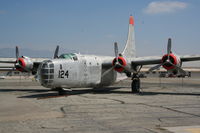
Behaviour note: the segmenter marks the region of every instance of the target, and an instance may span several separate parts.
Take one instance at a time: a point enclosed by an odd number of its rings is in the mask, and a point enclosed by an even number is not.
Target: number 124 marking
[[[69,77],[69,73],[68,70],[64,71],[65,70],[59,70],[58,77],[59,78],[66,78],[64,77],[68,78]]]

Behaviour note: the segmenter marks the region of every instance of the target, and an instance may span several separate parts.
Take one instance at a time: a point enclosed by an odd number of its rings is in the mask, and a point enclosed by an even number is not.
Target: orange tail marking
[[[130,24],[134,25],[134,20],[133,16],[130,16],[129,23]]]

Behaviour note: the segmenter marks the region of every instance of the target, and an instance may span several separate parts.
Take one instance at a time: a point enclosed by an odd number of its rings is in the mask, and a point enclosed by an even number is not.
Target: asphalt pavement
[[[130,88],[131,80],[129,79],[120,82],[112,86],[98,89],[86,88],[77,88],[72,91],[67,92],[65,96],[60,96],[55,92],[41,86],[36,82],[31,79],[10,79],[0,80],[0,133],[63,133],[67,132],[72,133],[139,133],[169,133],[173,132],[178,133],[200,133],[200,78],[197,76],[192,78],[158,78],[154,77],[141,79],[142,92],[138,94],[132,94]]]

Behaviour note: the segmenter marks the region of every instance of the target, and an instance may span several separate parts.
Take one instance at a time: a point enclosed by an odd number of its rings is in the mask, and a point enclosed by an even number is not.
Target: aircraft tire
[[[65,95],[66,93],[66,91],[61,88],[58,90],[58,95]]]
[[[134,78],[132,81],[132,86],[131,84],[132,92],[133,93],[139,93],[140,91],[140,79],[138,78]]]

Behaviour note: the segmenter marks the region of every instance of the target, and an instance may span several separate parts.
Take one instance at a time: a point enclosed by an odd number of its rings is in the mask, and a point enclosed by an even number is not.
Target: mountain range
[[[54,51],[55,50],[49,51],[51,50],[47,51],[49,50],[35,50],[24,48],[20,48],[19,51],[19,55],[22,56],[22,55],[34,58],[49,58],[53,57]],[[16,54],[15,56],[15,48],[0,48],[0,58],[15,58]],[[65,52],[69,53],[67,52],[72,53],[70,52],[74,53],[74,52],[77,53],[75,50],[69,50],[61,49],[59,53],[61,54],[62,53],[67,53]]]

